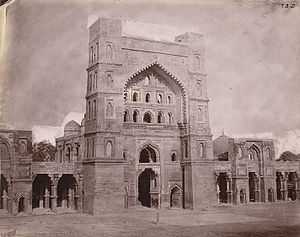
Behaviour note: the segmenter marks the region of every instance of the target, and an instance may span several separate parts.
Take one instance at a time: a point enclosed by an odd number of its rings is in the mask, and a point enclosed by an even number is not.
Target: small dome
[[[72,120],[66,124],[64,128],[64,136],[72,135],[78,133],[80,133],[81,129],[81,127],[78,123],[73,120]]]

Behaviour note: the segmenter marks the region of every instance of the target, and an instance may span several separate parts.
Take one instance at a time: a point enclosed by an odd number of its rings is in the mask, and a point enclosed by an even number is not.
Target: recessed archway
[[[249,198],[250,202],[255,202],[255,172],[249,172]]]
[[[245,204],[246,202],[246,191],[243,189],[241,189],[240,192],[240,204]]]
[[[268,191],[268,202],[274,202],[274,193],[272,188],[269,188]]]
[[[76,191],[77,182],[73,175],[69,174],[64,174],[59,180],[57,190],[57,197],[58,195],[57,203],[57,207],[74,209],[76,210],[78,206],[77,203],[76,195],[77,189]]]
[[[49,176],[46,174],[38,174],[35,178],[32,184],[32,208],[47,208],[45,209],[51,208],[50,195],[51,197],[51,188],[50,183],[51,185],[51,180]]]
[[[227,191],[227,178],[226,173],[220,173],[218,176],[217,183],[218,181],[219,190],[219,194],[218,192],[219,198],[220,203],[226,203],[228,202]]]
[[[170,190],[170,207],[177,208],[181,208],[182,206],[182,193],[180,188],[177,185],[173,186]]]
[[[139,175],[138,180],[138,200],[141,204],[142,206],[149,207],[158,207],[158,177],[152,169],[147,168]]]
[[[19,199],[18,204],[18,213],[25,213],[25,199],[22,195]]]
[[[157,162],[157,158],[155,150],[152,147],[148,146],[146,147],[140,152],[139,163],[155,163]]]
[[[3,210],[8,211],[8,207],[7,203],[8,199],[8,182],[6,178],[1,173],[1,178],[0,195],[0,201],[1,199],[0,205],[0,209],[5,209]]]

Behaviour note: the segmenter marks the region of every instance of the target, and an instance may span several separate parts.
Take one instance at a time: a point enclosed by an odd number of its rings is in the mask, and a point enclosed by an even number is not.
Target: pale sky
[[[14,0],[7,11],[5,47],[6,53],[3,58],[5,63],[6,74],[1,73],[1,121],[13,128],[20,129],[31,129],[35,126],[61,126],[68,113],[85,113],[86,68],[88,60],[88,37],[87,30],[88,20],[93,21],[97,16],[120,18],[126,21],[124,26],[126,33],[157,39],[172,40],[177,35],[189,31],[202,32],[205,36],[210,117],[212,131],[215,137],[220,136],[223,127],[227,135],[234,136],[265,136],[276,139],[275,143],[280,153],[284,148],[300,154],[300,111],[299,107],[300,95],[300,8],[286,9],[269,1],[196,1],[192,4],[167,3],[167,1],[142,1],[138,4],[132,1],[86,1]]]

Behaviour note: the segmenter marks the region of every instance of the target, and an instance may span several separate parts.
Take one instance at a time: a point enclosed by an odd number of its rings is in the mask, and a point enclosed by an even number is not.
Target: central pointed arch
[[[163,78],[169,88],[173,91],[180,96],[182,105],[181,106],[181,119],[183,123],[187,123],[186,109],[187,111],[187,105],[186,99],[187,101],[187,95],[183,84],[177,77],[172,74],[164,67],[159,63],[156,61],[144,67],[130,76],[126,81],[124,85],[124,92],[125,94],[127,89],[131,86],[136,84],[141,78],[145,78],[148,76],[147,72],[150,71],[155,75],[159,77]]]

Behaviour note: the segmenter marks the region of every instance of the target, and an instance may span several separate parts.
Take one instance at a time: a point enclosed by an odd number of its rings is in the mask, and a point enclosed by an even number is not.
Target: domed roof
[[[72,120],[66,124],[64,128],[64,135],[66,136],[78,133],[80,133],[81,129],[81,127],[78,123],[73,120]]]

